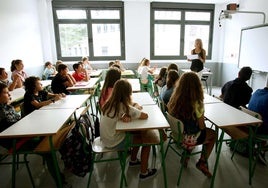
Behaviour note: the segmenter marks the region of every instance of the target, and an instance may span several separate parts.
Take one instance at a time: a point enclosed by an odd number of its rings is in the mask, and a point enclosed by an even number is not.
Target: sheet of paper
[[[192,55],[187,55],[187,59],[193,60],[194,59],[198,59],[198,55],[196,54]]]

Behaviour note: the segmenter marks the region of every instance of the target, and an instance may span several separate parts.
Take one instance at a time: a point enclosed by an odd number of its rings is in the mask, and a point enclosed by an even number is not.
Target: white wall
[[[22,59],[25,65],[26,69],[31,67],[35,67],[39,66],[44,63],[43,60],[42,44],[41,40],[39,20],[39,15],[37,7],[37,2],[39,1],[33,0],[0,0],[0,22],[1,28],[0,41],[0,66],[10,70],[10,64],[13,59]]]
[[[222,28],[221,35],[223,35],[223,41],[220,45],[224,46],[220,52],[222,55],[219,62],[222,62],[222,84],[228,81],[237,77],[237,72],[239,71],[238,66],[238,61],[240,38],[240,33],[242,28],[255,25],[263,24],[263,16],[256,14],[237,13],[232,15],[232,19],[223,20],[221,30]],[[264,12],[268,17],[268,1],[264,0],[256,0],[252,1],[248,0],[244,0],[239,3],[240,4],[239,11],[245,11]],[[266,73],[255,73],[252,78],[252,85],[253,89],[261,88],[265,85],[266,79]],[[268,18],[266,17],[265,23],[268,23]],[[267,64],[268,62],[263,61]],[[224,4],[224,9],[226,7]],[[264,60],[268,58],[264,58]]]

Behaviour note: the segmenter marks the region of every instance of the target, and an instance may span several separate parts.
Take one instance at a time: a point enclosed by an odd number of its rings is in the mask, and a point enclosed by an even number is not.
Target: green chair
[[[174,117],[168,113],[166,113],[166,117],[170,125],[171,131],[168,144],[165,153],[165,158],[169,148],[173,150],[175,153],[181,157],[181,164],[182,162],[179,172],[179,174],[177,182],[177,186],[179,186],[182,174],[182,173],[186,159],[194,155],[201,153],[205,151],[194,151],[190,152],[182,146],[183,136],[184,126],[182,122]]]
[[[88,143],[91,148],[91,149],[85,151],[92,151],[91,155],[91,168],[89,174],[87,187],[89,187],[91,181],[91,177],[94,170],[94,165],[95,163],[99,163],[115,161],[119,161],[121,168],[121,174],[120,187],[123,187],[124,182],[127,187],[127,183],[125,173],[123,166],[124,162],[124,158],[123,153],[124,155],[124,149],[121,150],[117,149],[106,148],[103,144],[100,139],[100,137],[95,137],[94,134],[94,127],[90,126],[91,127],[88,127],[84,124],[79,124],[80,126],[80,130],[82,134],[84,139],[84,143]],[[104,154],[105,155],[109,153],[117,153],[117,156],[113,156],[108,158],[104,158]],[[82,115],[88,112],[87,108],[80,114]]]

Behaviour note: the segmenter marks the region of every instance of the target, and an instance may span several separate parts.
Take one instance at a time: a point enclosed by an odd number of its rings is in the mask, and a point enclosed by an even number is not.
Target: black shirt
[[[243,106],[245,107],[248,103],[251,97],[252,92],[253,92],[252,88],[247,85],[247,83],[239,78],[235,78],[237,79],[228,82],[222,87],[222,91],[223,101],[228,104],[236,108],[240,107],[238,106]]]
[[[39,91],[38,95],[33,95],[35,94],[29,93],[27,90],[24,96],[24,114],[26,115],[30,113],[36,109],[31,103],[32,101],[37,100],[39,102],[45,101],[48,100],[47,95],[48,97],[48,92],[43,90],[41,91]]]

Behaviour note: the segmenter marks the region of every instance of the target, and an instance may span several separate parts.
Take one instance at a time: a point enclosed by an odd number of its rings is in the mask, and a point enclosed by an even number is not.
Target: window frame
[[[125,60],[125,41],[124,10],[124,2],[112,1],[107,2],[103,1],[104,2],[94,1],[77,1],[57,0],[53,0],[52,3],[53,18],[54,24],[55,39],[57,55],[57,58],[64,61],[80,61],[82,57],[74,56],[64,57],[62,56],[60,40],[59,27],[60,24],[87,24],[88,40],[88,47],[89,53],[88,58],[95,61],[110,60],[114,59]],[[106,23],[109,24],[120,24],[120,33],[121,55],[119,56],[95,56],[93,50],[94,49],[93,38],[92,25],[97,23],[98,24]],[[87,19],[57,19],[56,10],[86,10]],[[119,14],[120,18],[119,19],[92,19],[90,14],[90,10],[98,10],[96,9],[103,10],[119,10]]]
[[[184,3],[170,3],[152,2],[150,8],[150,36],[151,34],[150,41],[150,59],[153,60],[185,60],[186,56],[184,54],[184,44],[185,26],[188,25],[209,25],[209,33],[208,50],[206,55],[206,59],[210,60],[212,55],[213,32],[214,20],[215,5],[213,4],[206,4]],[[180,35],[180,55],[176,56],[172,55],[155,55],[154,46],[155,48],[155,39],[154,32],[155,24],[162,24],[160,23],[167,24],[180,24],[181,28]],[[154,17],[154,11],[181,11],[181,20],[155,20]],[[210,14],[210,21],[207,21],[185,20],[185,12],[209,12]]]

